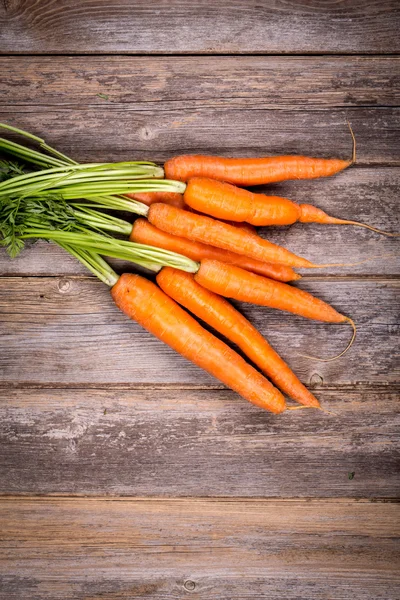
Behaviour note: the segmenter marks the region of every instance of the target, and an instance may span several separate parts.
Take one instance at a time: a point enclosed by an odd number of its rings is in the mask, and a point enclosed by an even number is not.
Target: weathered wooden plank
[[[87,105],[73,110],[56,106],[10,106],[0,109],[0,120],[45,137],[50,144],[80,161],[104,161],[137,159],[163,161],[172,155],[182,153],[200,153],[233,156],[249,156],[271,154],[303,154],[327,157],[351,157],[351,140],[346,123],[347,118],[351,123],[358,141],[357,166],[374,165],[400,166],[399,138],[400,110],[395,108],[378,109],[368,108],[291,110],[287,109],[277,110],[250,106],[246,108],[222,108],[182,109],[178,106],[174,109],[166,109],[154,103],[149,110],[136,110],[134,103],[123,107],[110,105],[93,109]]]
[[[113,304],[106,286],[93,279],[55,278],[2,278],[0,282],[0,303],[3,347],[7,349],[0,357],[0,382],[4,384],[105,384],[172,383],[204,385],[216,384],[213,378],[178,355],[124,316]],[[332,363],[322,363],[303,358],[300,354],[311,354],[322,357],[332,356],[345,346],[351,334],[349,325],[313,322],[290,314],[242,304],[243,311],[277,349],[306,383],[317,376],[327,385],[345,385],[363,382],[372,384],[393,383],[398,381],[398,364],[396,353],[398,342],[398,280],[349,280],[344,278],[332,280],[309,279],[299,283],[300,287],[331,303],[344,314],[351,315],[358,326],[357,342],[346,356]]]
[[[366,3],[361,0],[345,0],[339,3],[332,0],[322,3],[317,0],[306,2],[277,0],[273,3],[244,0],[198,0],[195,4],[181,0],[165,0],[154,5],[143,0],[133,3],[128,0],[118,0],[111,4],[106,0],[59,0],[55,3],[47,0],[38,3],[33,0],[3,0],[0,11],[1,52],[14,54],[27,53],[59,54],[66,53],[187,53],[194,52],[211,54],[226,53],[338,53],[393,53],[400,50],[398,39],[399,12],[396,0],[372,0]]]
[[[319,600],[323,598],[370,600],[396,597],[399,582],[396,557],[399,509],[397,505],[351,501],[287,501],[170,500],[130,499],[115,501],[107,499],[37,499],[4,499],[0,503],[3,541],[0,545],[0,572],[3,576],[3,597],[12,600],[38,599],[43,600],[117,600],[136,598],[159,600],[183,598],[192,592],[196,598],[222,600],[249,598],[303,600]]]
[[[110,105],[114,108],[132,107],[142,110],[151,108],[155,103],[162,104],[164,109],[189,109],[246,107],[277,108],[287,107],[304,109],[304,106],[330,108],[360,106],[398,106],[400,90],[399,57],[337,57],[221,56],[195,57],[141,57],[89,56],[83,57],[9,56],[0,58],[2,90],[0,105],[10,106],[55,106],[73,109],[85,105],[103,108]]]
[[[396,447],[399,423],[398,390],[346,389],[340,391],[317,389],[316,393],[325,409],[334,414],[311,410],[289,411],[278,417],[260,410],[241,400],[230,390],[151,389],[119,390],[103,386],[103,389],[54,389],[0,390],[0,494],[87,494],[163,496],[328,497],[397,497],[400,491],[398,472],[400,455]]]
[[[372,224],[384,230],[395,232],[400,232],[400,213],[398,209],[398,190],[400,186],[400,168],[360,168],[354,167],[333,178],[322,179],[317,181],[286,182],[281,184],[257,189],[270,193],[289,197],[300,203],[312,203],[336,216],[353,219]],[[265,228],[261,233],[270,240],[287,247],[296,253],[306,257],[317,263],[328,261],[349,263],[360,261],[359,265],[313,271],[311,275],[366,275],[375,274],[391,276],[400,274],[400,262],[395,258],[398,254],[399,239],[389,238],[352,226],[329,226],[298,224],[288,228]],[[0,275],[72,275],[87,274],[86,269],[56,246],[45,242],[39,242],[34,245],[30,244],[17,259],[11,260],[4,250],[0,250]],[[129,264],[114,263],[121,272],[122,267],[133,269]],[[368,256],[384,258],[363,263]],[[310,275],[310,271],[303,270],[303,275]],[[127,219],[133,218],[126,214]]]

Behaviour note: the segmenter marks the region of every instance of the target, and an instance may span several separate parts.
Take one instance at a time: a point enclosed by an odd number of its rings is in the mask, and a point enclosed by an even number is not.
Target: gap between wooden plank
[[[331,498],[306,496],[298,497],[290,497],[272,496],[267,498],[259,496],[245,497],[237,496],[233,497],[225,496],[178,496],[117,496],[59,493],[33,494],[29,493],[13,494],[5,494],[0,492],[0,502],[11,502],[16,501],[20,502],[57,503],[67,502],[71,500],[90,502],[121,503],[129,503],[146,504],[150,502],[165,504],[183,504],[188,502],[203,503],[210,505],[224,503],[229,505],[258,503],[267,505],[276,503],[289,504],[307,503],[311,505],[326,504],[350,504],[354,505],[387,504],[400,504],[400,498],[396,497],[355,497],[347,496]]]

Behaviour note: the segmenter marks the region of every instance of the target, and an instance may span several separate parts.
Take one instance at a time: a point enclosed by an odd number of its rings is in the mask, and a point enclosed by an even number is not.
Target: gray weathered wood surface
[[[329,598],[340,600],[393,599],[399,577],[393,575],[397,567],[398,505],[347,500],[325,501],[278,500],[176,499],[171,500],[151,499],[20,499],[10,498],[0,503],[0,518],[3,524],[3,545],[0,549],[0,571],[9,600],[127,600],[138,598],[166,600],[190,597],[221,600],[262,598],[272,600],[306,598],[310,600]]]
[[[399,9],[397,0],[344,0],[340,2],[333,0],[296,0],[289,2],[282,0],[198,0],[194,3],[183,0],[161,0],[156,4],[143,0],[79,0],[38,0],[3,0],[0,6],[0,51],[4,53],[67,54],[116,53],[204,53],[208,54],[277,53],[305,54],[310,53],[394,53],[400,50],[398,33]]]
[[[295,110],[288,108],[277,109],[263,108],[259,106],[229,107],[180,108],[179,104],[173,108],[163,107],[161,103],[155,103],[143,110],[134,103],[113,107],[111,103],[107,106],[94,107],[83,105],[74,110],[64,107],[39,105],[2,107],[0,114],[1,120],[40,135],[50,137],[52,145],[80,161],[85,161],[90,155],[90,160],[102,162],[112,160],[119,161],[137,159],[163,161],[177,153],[196,153],[241,156],[288,154],[299,154],[326,157],[336,156],[347,159],[351,158],[351,138],[345,120],[350,120],[357,138],[357,167],[374,166],[400,166],[400,155],[398,151],[400,120],[400,109],[395,107],[381,108],[365,107],[337,108],[324,111],[320,107]]]
[[[398,596],[398,510],[394,500],[399,497],[398,409],[399,241],[351,227],[296,226],[262,231],[264,235],[313,260],[356,262],[372,256],[382,257],[353,267],[307,272],[298,286],[314,292],[357,320],[357,342],[345,357],[332,363],[309,361],[298,354],[332,355],[344,347],[350,335],[349,327],[322,324],[245,305],[239,306],[315,392],[328,412],[302,409],[276,417],[256,409],[168,349],[116,311],[105,288],[57,248],[43,242],[31,245],[13,262],[0,251],[0,600],[101,600],[185,598],[296,600],[395,600]],[[0,5],[0,119],[30,130],[79,160],[164,159],[183,151],[239,156],[286,153],[348,157],[352,146],[345,120],[351,120],[358,142],[357,165],[334,178],[310,182],[288,182],[260,189],[317,205],[335,215],[365,221],[389,231],[399,232],[399,55],[399,11],[395,1],[219,2],[201,0],[194,5],[180,0],[159,3],[92,0],[4,0]]]
[[[85,105],[100,108],[123,108],[150,109],[162,101],[162,107],[179,110],[211,107],[230,108],[264,108],[281,109],[330,108],[362,106],[380,107],[399,106],[400,80],[398,57],[369,56],[355,57],[342,56],[296,57],[268,56],[197,56],[194,69],[193,57],[141,56],[93,56],[89,57],[40,56],[0,56],[0,68],[2,83],[0,106],[11,108],[39,106],[67,108],[75,111]]]
[[[287,497],[323,497],[394,498],[400,494],[398,470],[400,459],[396,446],[399,418],[397,411],[398,395],[396,389],[359,386],[344,387],[340,390],[319,384],[315,374],[314,391],[330,414],[311,410],[289,411],[280,418],[259,411],[228,390],[217,390],[210,387],[145,386],[56,389],[52,388],[0,389],[1,414],[0,433],[3,466],[0,475],[0,494],[71,494],[147,496]]]

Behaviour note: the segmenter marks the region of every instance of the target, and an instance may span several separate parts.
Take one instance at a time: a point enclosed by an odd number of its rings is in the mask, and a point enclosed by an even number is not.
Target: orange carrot
[[[182,193],[168,192],[161,191],[159,192],[154,192],[132,193],[124,194],[128,197],[136,200],[145,204],[149,206],[154,203],[158,202],[162,202],[180,208],[184,208],[185,205]]]
[[[245,230],[226,224],[206,216],[196,214],[161,203],[150,205],[147,217],[150,223],[165,232],[209,245],[214,246],[261,261],[282,264],[287,266],[315,268],[323,265],[315,265],[306,259],[296,255],[284,248],[261,238],[257,235],[250,233]]]
[[[218,261],[205,259],[201,263],[199,270],[194,277],[199,284],[217,294],[238,300],[290,312],[311,319],[335,323],[343,323],[351,319],[341,314],[328,304],[305,291],[286,284],[251,273],[235,266],[222,263]]]
[[[134,222],[130,239],[132,241],[157,247],[176,252],[196,261],[200,261],[205,258],[213,259],[236,265],[244,269],[282,281],[292,281],[302,278],[291,267],[275,264],[262,262],[225,250],[193,241],[164,232],[154,226],[145,219],[139,218]]]
[[[255,227],[251,224],[246,222],[237,222],[230,220],[224,220],[224,222],[237,228],[242,229],[250,233],[257,235],[257,231]]]
[[[186,204],[195,210],[212,216],[219,219],[228,219],[240,222],[245,221],[253,225],[261,226],[278,225],[289,225],[299,221],[304,223],[349,224],[361,226],[386,235],[397,236],[359,222],[334,218],[319,209],[308,204],[299,205],[287,198],[257,194],[230,184],[206,178],[195,177],[189,180],[184,195],[184,200]]]
[[[256,227],[244,221],[239,221],[220,219],[221,221],[225,223],[247,231],[251,233],[257,234]],[[205,213],[195,209],[191,207],[185,203],[178,208],[182,208],[187,211],[192,213],[197,214],[204,216]]]
[[[353,161],[336,159],[313,158],[304,156],[283,156],[256,158],[227,158],[214,156],[196,155],[181,155],[168,160],[164,166],[166,178],[187,182],[191,178],[196,176],[207,177],[241,186],[250,186],[270,183],[293,179],[311,179],[333,175],[349,167]]]
[[[279,388],[285,393],[302,404],[309,406],[319,407],[319,402],[313,395],[299,380],[284,361],[250,322],[227,301],[220,296],[206,289],[196,282],[193,275],[165,266],[157,276],[157,282],[165,293],[238,346],[272,381]]]
[[[187,182],[192,177],[206,177],[242,186],[248,186],[264,184],[282,181],[290,179],[312,179],[334,175],[355,163],[356,157],[356,140],[350,124],[348,124],[353,144],[352,160],[314,158],[303,156],[283,156],[256,158],[226,158],[213,156],[195,155],[184,155],[175,157],[167,161],[164,166],[165,177]]]
[[[186,358],[201,367],[254,404],[275,413],[279,413],[285,411],[285,399],[275,387],[233,350],[205,329],[153,283],[138,275],[123,274],[112,289],[111,294],[116,304],[125,314]]]

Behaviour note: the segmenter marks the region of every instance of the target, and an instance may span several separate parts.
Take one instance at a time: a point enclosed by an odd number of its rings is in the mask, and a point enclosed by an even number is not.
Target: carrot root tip
[[[299,354],[299,356],[313,360],[321,362],[331,362],[336,360],[343,356],[350,348],[353,344],[356,337],[356,326],[353,320],[349,317],[345,317],[345,321],[350,323],[353,329],[352,337],[344,350],[337,355],[333,357],[326,359],[309,355]]]
[[[353,143],[352,158],[349,166],[351,166],[355,164],[356,160],[356,141],[355,136],[353,130],[349,121],[347,119],[347,124],[349,128]]]

